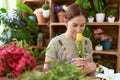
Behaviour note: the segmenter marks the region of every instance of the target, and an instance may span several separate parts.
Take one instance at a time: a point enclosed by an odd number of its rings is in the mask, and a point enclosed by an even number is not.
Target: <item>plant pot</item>
[[[115,17],[109,17],[107,18],[108,22],[114,22],[115,21]]]
[[[43,16],[42,14],[36,14],[37,20],[39,25],[41,23],[46,23],[47,21],[48,20],[44,17]]]
[[[61,23],[65,22],[64,21],[65,16],[65,12],[59,12],[57,13],[58,19],[58,21]]]
[[[99,22],[103,22],[105,18],[105,13],[96,13],[96,21]]]
[[[0,77],[0,80],[7,80],[7,77]]]
[[[50,10],[43,10],[43,17],[48,18],[49,18],[50,12]]]
[[[103,46],[99,44],[95,46],[95,50],[100,51],[104,50],[103,49]]]
[[[94,22],[94,17],[88,17],[88,22]]]
[[[28,15],[28,18],[34,21],[36,21],[36,17],[34,15],[30,15],[29,17]]]
[[[103,41],[102,43],[103,47],[103,50],[110,50],[111,46],[112,46],[112,42],[107,41]]]

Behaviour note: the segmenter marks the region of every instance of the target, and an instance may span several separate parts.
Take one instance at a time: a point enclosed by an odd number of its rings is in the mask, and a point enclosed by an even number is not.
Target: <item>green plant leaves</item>
[[[33,10],[31,8],[24,4],[20,3],[21,4],[17,4],[17,8],[25,12],[28,12],[29,14],[33,14]]]
[[[103,0],[93,0],[94,7],[96,11],[97,12],[101,13],[102,11],[103,13],[106,7],[105,1]]]

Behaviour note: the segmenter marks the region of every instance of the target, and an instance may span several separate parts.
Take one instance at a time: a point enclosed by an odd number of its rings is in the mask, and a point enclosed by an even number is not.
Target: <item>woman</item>
[[[64,19],[67,28],[66,32],[60,35],[53,38],[50,42],[48,46],[48,48],[50,48],[46,53],[45,62],[49,62],[54,60],[58,61],[56,60],[63,59],[61,60],[65,59],[69,60],[73,63],[71,64],[77,64],[75,65],[79,68],[77,69],[84,69],[84,75],[89,75],[94,73],[96,69],[96,66],[94,62],[93,63],[92,52],[92,46],[91,42],[88,38],[84,37],[83,37],[82,41],[83,45],[83,49],[84,53],[86,56],[87,57],[83,58],[78,57],[78,52],[76,44],[76,35],[77,33],[81,33],[83,32],[85,28],[86,18],[85,11],[81,5],[74,3],[72,4],[68,7],[68,8],[66,12],[65,21]],[[48,67],[48,65],[46,64],[44,64],[44,69],[47,69]]]

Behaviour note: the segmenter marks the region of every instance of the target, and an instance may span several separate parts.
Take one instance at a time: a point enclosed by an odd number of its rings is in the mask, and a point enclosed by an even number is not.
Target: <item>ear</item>
[[[64,22],[66,27],[67,27],[68,21],[68,19],[64,18]]]
[[[65,17],[64,19],[64,23],[67,23],[68,21]]]

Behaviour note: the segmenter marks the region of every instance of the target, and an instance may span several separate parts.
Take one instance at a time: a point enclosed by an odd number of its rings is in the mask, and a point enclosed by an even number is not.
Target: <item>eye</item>
[[[86,26],[84,25],[86,24],[83,24],[79,26],[83,27]]]
[[[71,25],[74,27],[75,27],[79,26],[76,24]]]

